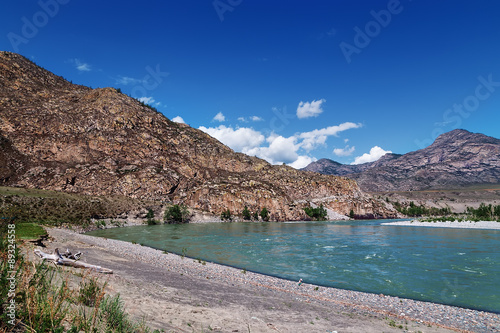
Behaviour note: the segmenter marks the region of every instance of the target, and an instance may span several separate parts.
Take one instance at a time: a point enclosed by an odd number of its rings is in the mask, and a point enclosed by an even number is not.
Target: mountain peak
[[[320,165],[311,163],[305,169],[327,174],[343,175],[356,180],[363,190],[372,192],[381,191],[400,191],[450,188],[476,184],[500,184],[500,140],[480,133],[474,133],[461,129],[456,129],[439,136],[429,147],[402,155],[392,154],[386,154],[377,161],[356,166],[338,165],[324,163]]]

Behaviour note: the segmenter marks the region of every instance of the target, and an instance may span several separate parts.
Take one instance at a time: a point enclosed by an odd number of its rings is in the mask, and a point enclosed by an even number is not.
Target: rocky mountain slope
[[[310,204],[324,204],[327,208],[345,215],[352,209],[357,215],[395,216],[395,211],[361,192],[355,181],[346,178],[301,171],[285,166],[272,166],[263,160],[235,152],[207,134],[183,124],[174,123],[161,114],[112,88],[94,89],[73,84],[39,67],[20,55],[0,51],[0,185],[45,189],[93,195],[117,195],[185,204],[192,208],[218,214],[227,209],[240,213],[246,204],[251,211],[264,207],[269,209],[272,220],[298,220],[306,217],[302,208]]]
[[[355,179],[362,190],[371,192],[390,191],[407,191],[454,188],[477,184],[500,184],[500,139],[458,129],[441,135],[429,147],[402,155],[388,154],[375,162],[358,165],[343,165],[333,161],[324,159],[310,164],[304,170],[315,171],[323,174],[340,175]]]

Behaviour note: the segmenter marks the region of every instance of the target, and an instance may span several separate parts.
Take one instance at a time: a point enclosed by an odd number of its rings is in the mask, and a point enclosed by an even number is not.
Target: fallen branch
[[[49,254],[37,249],[34,250],[34,253],[44,260],[51,260],[54,264],[59,265],[69,266],[78,268],[82,268],[91,269],[96,271],[100,273],[108,274],[112,274],[113,272],[112,270],[95,265],[89,264],[84,262],[78,261],[81,255],[81,251],[73,255],[69,250],[62,254],[61,255],[57,247],[53,254]]]

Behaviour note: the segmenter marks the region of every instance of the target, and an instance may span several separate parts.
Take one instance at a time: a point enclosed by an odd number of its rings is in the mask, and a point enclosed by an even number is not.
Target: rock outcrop
[[[386,217],[396,216],[396,212],[390,207],[361,192],[355,181],[347,178],[301,171],[285,166],[273,166],[263,160],[235,152],[207,134],[183,124],[174,123],[155,110],[112,88],[94,89],[73,84],[39,67],[20,55],[0,51],[0,180],[4,185],[45,189],[93,195],[117,195],[185,204],[192,208],[217,214],[227,209],[239,214],[246,205],[252,211],[265,207],[270,211],[272,220],[295,220],[307,218],[302,208],[311,203],[323,204],[334,211],[346,215],[352,210],[359,215]]]
[[[441,135],[427,148],[401,155],[387,154],[375,162],[358,165],[345,165],[329,160],[324,159],[310,164],[304,170],[316,171],[323,174],[340,175],[355,179],[363,191],[373,192],[388,191],[410,191],[434,189],[450,189],[479,184],[500,184],[500,140],[492,137],[457,129]]]

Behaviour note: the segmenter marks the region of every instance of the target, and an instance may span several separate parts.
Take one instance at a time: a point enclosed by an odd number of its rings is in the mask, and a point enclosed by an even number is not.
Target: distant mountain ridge
[[[398,214],[392,207],[363,193],[354,180],[343,177],[336,177],[300,171],[287,166],[273,166],[261,159],[237,153],[202,131],[170,121],[162,114],[113,88],[94,89],[74,84],[36,65],[24,57],[10,52],[0,52],[0,185],[52,190],[91,195],[117,195],[144,200],[155,200],[166,204],[183,203],[191,208],[217,215],[229,209],[233,214],[240,214],[246,205],[252,213],[266,207],[270,212],[270,219],[279,221],[307,219],[303,207],[322,204],[337,214],[348,215],[351,211],[360,216],[394,217]]]
[[[321,159],[306,166],[303,170],[312,171],[325,174],[344,176],[355,179],[362,190],[370,192],[391,191],[403,191],[454,188],[477,184],[500,184],[500,140],[480,133],[474,133],[461,129],[457,129],[440,135],[429,147],[402,155],[392,154],[386,154],[377,161],[358,165],[344,165],[328,159]]]

